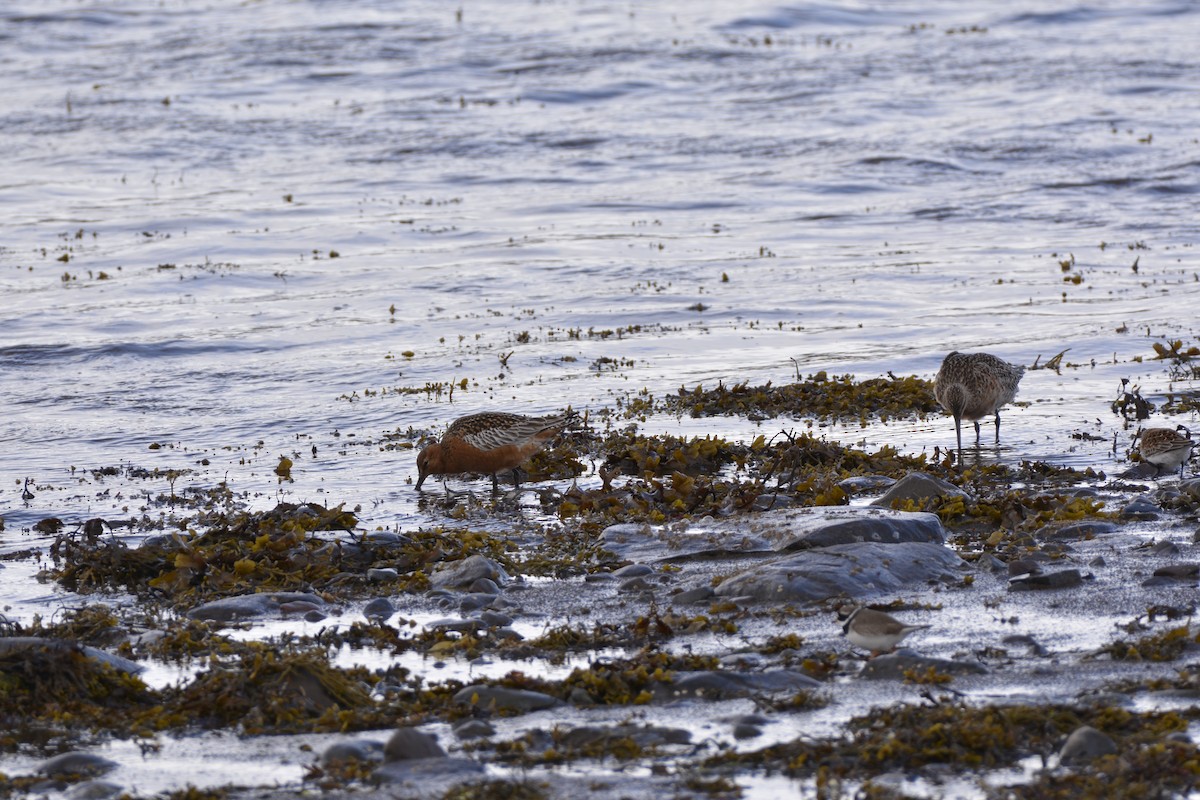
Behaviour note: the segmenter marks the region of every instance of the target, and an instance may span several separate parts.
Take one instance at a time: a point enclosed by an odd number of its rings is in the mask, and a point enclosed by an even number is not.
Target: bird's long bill
[[[415,489],[419,491],[421,489],[422,485],[428,474],[425,470],[419,470],[419,476],[415,486]]]

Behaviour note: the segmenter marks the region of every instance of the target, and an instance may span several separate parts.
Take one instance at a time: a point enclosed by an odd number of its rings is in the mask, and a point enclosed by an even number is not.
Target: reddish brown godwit
[[[539,417],[530,417],[511,413],[491,412],[468,415],[452,422],[439,442],[428,445],[416,456],[419,476],[415,487],[419,490],[427,476],[466,473],[492,474],[494,491],[499,489],[498,473],[513,470],[514,487],[518,487],[520,482],[514,469],[545,447],[553,437],[567,426],[577,414],[569,409],[564,414]]]
[[[963,354],[956,351],[946,356],[935,379],[935,397],[941,406],[954,417],[958,447],[961,460],[961,423],[963,419],[974,421],[978,441],[980,434],[980,418],[995,414],[996,441],[999,441],[1000,416],[999,409],[1014,399],[1025,367],[1012,364],[986,353]]]
[[[1139,444],[1138,448],[1141,458],[1157,468],[1159,474],[1172,471],[1178,466],[1181,479],[1184,473],[1183,465],[1189,457],[1195,442],[1191,439],[1190,432],[1184,425],[1178,425],[1175,429],[1165,428],[1152,428],[1143,430],[1138,434]]]

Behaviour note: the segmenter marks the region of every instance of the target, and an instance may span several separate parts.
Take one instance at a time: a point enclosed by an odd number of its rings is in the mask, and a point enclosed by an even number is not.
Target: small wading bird
[[[491,474],[495,491],[499,490],[498,473],[512,470],[515,489],[519,487],[518,466],[542,449],[578,415],[568,408],[564,414],[539,417],[531,417],[508,413],[492,412],[469,415],[453,421],[438,442],[427,446],[417,455],[418,478],[415,488],[419,490],[427,476],[468,473]]]
[[[998,443],[1000,422],[999,409],[1014,399],[1025,367],[1011,364],[987,353],[960,353],[956,351],[946,356],[935,379],[935,397],[939,404],[954,417],[958,448],[961,461],[961,424],[964,419],[974,421],[977,441],[980,436],[980,419],[990,415],[995,415],[996,439]]]
[[[1138,450],[1142,460],[1154,466],[1160,474],[1173,471],[1178,466],[1181,479],[1184,473],[1183,466],[1190,456],[1192,447],[1197,443],[1191,439],[1190,430],[1181,424],[1174,429],[1166,428],[1151,428],[1140,431],[1134,438],[1139,440]]]
[[[891,651],[907,636],[916,631],[929,628],[929,625],[909,625],[901,622],[887,613],[866,607],[845,605],[838,610],[838,619],[843,622],[843,633],[851,643],[859,647],[870,650],[873,657],[885,651]]]

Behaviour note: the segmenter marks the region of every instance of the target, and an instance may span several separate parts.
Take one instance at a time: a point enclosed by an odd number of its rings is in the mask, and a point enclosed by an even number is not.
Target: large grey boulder
[[[796,552],[781,558],[754,565],[726,579],[715,589],[717,597],[746,599],[759,602],[786,603],[817,602],[836,597],[863,598],[932,582],[956,580],[958,571],[968,568],[966,563],[947,547],[929,542],[905,542],[890,544],[875,542],[859,542]]]
[[[187,612],[188,618],[224,622],[266,616],[273,613],[292,612],[297,613],[327,607],[324,599],[314,593],[292,592],[262,592],[218,599],[198,606]]]
[[[879,508],[840,507],[791,508],[719,520],[707,520],[689,525],[654,526],[631,524],[614,525],[602,531],[601,542],[604,549],[626,560],[646,563],[726,556],[741,556],[864,542],[890,543],[917,542],[943,543],[946,533],[937,516],[929,513],[903,512]]]
[[[961,497],[969,501],[973,499],[968,493],[951,483],[922,472],[912,472],[892,485],[885,494],[873,501],[872,506],[891,508],[894,502],[907,502],[920,503],[924,501],[955,497]]]

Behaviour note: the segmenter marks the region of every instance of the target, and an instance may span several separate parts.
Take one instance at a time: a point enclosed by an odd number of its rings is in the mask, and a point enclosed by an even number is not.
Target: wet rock
[[[1115,754],[1118,750],[1116,743],[1111,737],[1092,727],[1084,725],[1074,730],[1068,737],[1059,754],[1060,763],[1067,765],[1088,763],[1104,755]]]
[[[612,741],[629,739],[640,747],[656,747],[666,745],[685,745],[691,743],[691,735],[689,731],[682,729],[657,726],[640,726],[629,724],[606,726],[584,726],[570,730],[560,738],[560,743],[564,748],[579,749],[594,745],[603,745]]]
[[[868,475],[850,477],[838,482],[838,487],[848,494],[858,494],[886,489],[896,484],[896,480],[887,476],[877,475]]]
[[[689,526],[657,526],[623,524],[611,526],[601,533],[601,542],[604,549],[622,558],[640,562],[658,562],[694,558],[778,552],[860,542],[900,543],[905,542],[944,542],[946,532],[935,514],[902,512],[879,508],[841,507],[812,507],[791,509],[728,520],[709,519]]]
[[[636,563],[627,565],[616,570],[612,574],[618,578],[633,578],[653,574],[654,570],[650,565]]]
[[[623,593],[636,592],[640,592],[648,590],[652,590],[653,587],[642,577],[634,577],[624,581],[619,585],[618,590]]]
[[[733,727],[732,734],[735,739],[742,740],[758,737],[762,735],[762,729],[757,725],[742,723],[738,723]]]
[[[379,597],[370,601],[363,607],[363,614],[367,619],[381,622],[385,621],[395,613],[395,609],[391,602],[386,598]]]
[[[1107,566],[1107,561],[1101,556],[1098,555],[1092,559],[1088,562],[1088,566],[1094,568],[1102,568]]]
[[[1008,591],[1026,591],[1053,590],[1071,588],[1081,585],[1085,578],[1090,579],[1094,576],[1089,575],[1085,576],[1076,568],[1047,573],[1018,575],[1009,579]]]
[[[1200,576],[1200,564],[1191,562],[1168,565],[1155,570],[1153,575],[1160,577],[1167,577],[1179,580],[1193,580]]]
[[[447,630],[468,633],[476,631],[483,627],[483,623],[477,619],[467,619],[443,618],[426,623],[426,628],[433,630]]]
[[[351,762],[372,762],[383,761],[385,744],[377,740],[367,740],[354,740],[335,743],[326,748],[321,757],[321,764],[328,766]]]
[[[679,605],[687,605],[704,603],[711,599],[716,593],[711,586],[703,585],[679,592],[671,596],[669,599],[672,604]]]
[[[912,472],[898,481],[881,497],[873,501],[870,505],[885,508],[891,508],[895,502],[918,502],[943,498],[961,497],[969,501],[973,499],[969,493],[948,482],[922,472]]]
[[[399,577],[399,572],[393,568],[369,568],[366,573],[367,580],[375,582],[382,582],[394,580]]]
[[[1071,522],[1063,525],[1047,525],[1035,532],[1035,536],[1040,539],[1067,540],[1089,540],[1101,535],[1116,532],[1120,527],[1112,523],[1098,521]]]
[[[510,626],[513,620],[507,615],[492,611],[485,611],[479,615],[479,619],[489,627],[496,628],[502,628]]]
[[[387,797],[441,797],[455,785],[469,781],[477,781],[484,772],[483,765],[470,759],[441,756],[437,757],[406,759],[385,763],[372,773],[372,781],[387,786]]]
[[[454,695],[454,702],[462,704],[469,704],[486,709],[507,710],[526,712],[538,710],[557,705],[561,702],[552,696],[539,692],[506,687],[477,684],[464,687]]]
[[[467,588],[475,581],[484,578],[503,584],[507,579],[506,573],[496,562],[481,555],[473,555],[459,561],[444,564],[430,575],[430,585],[435,588]]]
[[[279,592],[275,593],[259,593],[223,598],[200,605],[186,613],[192,619],[224,622],[265,616],[280,612],[283,607],[297,608],[296,604],[303,604],[305,611],[322,609],[326,606],[325,601],[317,595],[311,593],[291,592]]]
[[[1151,548],[1151,552],[1156,556],[1177,557],[1181,554],[1178,547],[1175,543],[1168,540],[1164,540],[1155,543]]]
[[[791,693],[819,688],[820,682],[802,673],[790,670],[775,670],[763,672],[709,671],[677,674],[673,683],[664,684],[663,690],[655,693],[673,696],[699,696],[711,699],[725,699],[764,694]]]
[[[25,636],[0,636],[0,654],[34,648],[45,648],[56,650],[79,651],[89,658],[108,665],[119,671],[132,675],[140,673],[145,670],[144,666],[133,661],[90,646],[82,645],[75,642],[45,637]]]
[[[105,800],[116,797],[125,793],[125,787],[108,781],[96,780],[88,780],[73,785],[64,794],[65,800]]]
[[[525,637],[513,628],[509,627],[496,628],[492,633],[493,638],[504,640],[512,640],[516,641],[523,640]]]
[[[1200,501],[1200,478],[1190,478],[1180,482],[1176,488],[1183,494],[1193,501]]]
[[[317,610],[311,610],[305,614],[303,618],[306,622],[313,623],[321,622],[327,618],[326,614]]]
[[[52,777],[87,776],[95,776],[104,774],[120,766],[117,762],[92,753],[73,751],[55,756],[41,763],[35,770],[39,773]]]
[[[398,729],[389,739],[383,749],[383,760],[388,762],[412,759],[437,758],[446,757],[446,752],[437,742],[436,737],[418,729],[409,727]]]
[[[978,558],[975,563],[976,569],[992,573],[1007,572],[1008,566],[1002,561],[989,553],[985,553]]]
[[[1007,563],[1007,572],[1010,577],[1014,577],[1037,574],[1042,572],[1041,562],[1033,558],[1014,558]]]
[[[480,594],[499,595],[501,591],[500,587],[492,578],[479,578],[472,582],[468,588],[468,592]]]
[[[929,582],[956,580],[956,573],[968,565],[953,552],[940,544],[924,542],[905,542],[893,544],[862,542],[797,552],[770,562],[755,565],[726,579],[714,590],[718,597],[760,602],[815,602],[838,596],[860,598]]]
[[[1140,495],[1134,498],[1122,508],[1120,514],[1126,519],[1149,520],[1157,519],[1161,510],[1160,506],[1151,498],[1144,495]]]
[[[868,660],[858,675],[863,678],[879,680],[904,680],[907,672],[924,673],[932,669],[938,673],[953,675],[976,674],[988,674],[988,669],[978,661],[962,661],[923,656],[905,648],[894,653],[882,655]]]
[[[764,512],[791,507],[794,503],[792,498],[785,494],[775,493],[766,493],[756,496],[748,509],[753,512]]]
[[[1046,648],[1029,635],[1016,634],[1005,637],[1001,642],[1007,646],[1023,646],[1028,648],[1031,655],[1042,657],[1050,655]]]
[[[458,738],[464,740],[475,738],[481,738],[491,736],[495,734],[495,727],[488,722],[480,719],[469,719],[461,722],[454,726],[453,731]]]
[[[473,593],[468,593],[461,598],[459,605],[460,610],[464,612],[471,611],[490,606],[497,598],[496,594]]]

